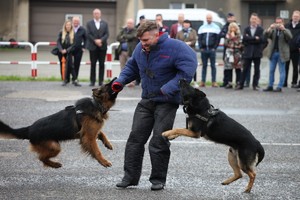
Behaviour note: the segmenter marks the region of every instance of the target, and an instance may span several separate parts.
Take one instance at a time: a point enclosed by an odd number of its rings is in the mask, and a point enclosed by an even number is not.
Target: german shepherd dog
[[[249,182],[245,190],[248,194],[251,190],[256,176],[255,167],[264,159],[264,150],[259,141],[255,139],[251,132],[239,123],[234,120],[221,111],[213,108],[206,97],[205,93],[190,86],[188,82],[184,80],[180,80],[179,85],[184,107],[183,108],[188,115],[187,122],[187,129],[180,128],[167,131],[161,134],[169,139],[174,139],[179,136],[186,136],[194,138],[204,137],[205,138],[212,141],[230,146],[228,154],[228,161],[233,170],[234,175],[221,183],[227,185],[242,177],[241,170],[249,176]]]
[[[110,83],[103,85],[98,88],[92,89],[92,98],[83,98],[76,101],[75,105],[66,107],[66,108],[56,113],[38,120],[31,125],[30,126],[17,129],[12,128],[0,121],[0,137],[8,139],[14,138],[21,139],[28,139],[31,145],[31,150],[37,153],[39,160],[43,162],[44,166],[55,168],[63,167],[61,163],[50,160],[52,158],[57,156],[61,152],[60,142],[62,141],[71,140],[79,138],[83,152],[88,153],[102,165],[105,167],[113,166],[109,161],[105,159],[100,150],[96,141],[97,138],[102,141],[106,148],[112,150],[113,148],[106,136],[101,130],[104,124],[104,122],[108,117],[108,110],[114,105],[118,93],[112,92],[111,85],[115,79],[113,79]]]

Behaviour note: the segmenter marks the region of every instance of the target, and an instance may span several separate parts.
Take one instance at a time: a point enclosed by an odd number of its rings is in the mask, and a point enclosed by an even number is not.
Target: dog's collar
[[[105,108],[100,102],[96,101],[94,97],[93,96],[92,102],[95,107],[103,114],[106,114],[108,111],[109,110]]]
[[[203,116],[203,115],[198,114],[192,115],[195,117],[205,122],[208,122],[210,118],[218,114],[219,113],[219,109],[215,109],[213,105],[210,105],[210,109],[207,110],[208,117]],[[188,105],[184,105],[183,107],[184,113],[188,114],[187,113],[187,111]]]

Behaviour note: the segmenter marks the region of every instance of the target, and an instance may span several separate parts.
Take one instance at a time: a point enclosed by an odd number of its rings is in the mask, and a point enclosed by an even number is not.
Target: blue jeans
[[[285,66],[285,62],[280,59],[280,55],[279,52],[273,52],[270,60],[270,64],[269,79],[269,86],[272,87],[273,87],[274,81],[274,76],[276,68],[277,62],[279,66],[279,71],[280,75],[279,82],[277,88],[282,88],[285,80],[286,74]]]
[[[201,52],[201,57],[203,66],[202,69],[202,82],[206,83],[206,75],[207,71],[208,59],[210,59],[211,70],[212,82],[216,82],[216,68],[215,64],[216,60],[216,54],[215,50],[205,49],[202,51]]]

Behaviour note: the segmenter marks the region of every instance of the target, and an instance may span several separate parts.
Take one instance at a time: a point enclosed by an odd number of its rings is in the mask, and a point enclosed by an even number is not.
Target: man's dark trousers
[[[135,111],[132,126],[132,130],[127,141],[125,152],[124,169],[125,173],[123,181],[129,182],[134,185],[138,184],[141,174],[145,145],[153,130],[153,135],[149,143],[149,150],[151,161],[152,169],[149,181],[153,184],[158,184],[160,183],[165,184],[166,180],[170,155],[170,142],[166,138],[162,136],[162,132],[172,129],[178,106],[177,104],[153,102],[153,101],[146,99],[142,99],[138,104]]]

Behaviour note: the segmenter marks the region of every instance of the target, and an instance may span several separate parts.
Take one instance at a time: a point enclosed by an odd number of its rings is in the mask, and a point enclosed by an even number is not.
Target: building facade
[[[150,0],[152,1],[145,0],[0,0],[0,40],[7,41],[12,38],[18,41],[28,41],[32,42],[47,41],[55,41],[60,30],[66,18],[70,18],[75,15],[80,15],[83,27],[88,20],[92,19],[92,12],[94,8],[99,8],[102,12],[102,19],[108,22],[110,32],[109,43],[113,43],[120,28],[125,25],[126,19],[131,18],[136,19],[136,14],[139,9],[148,8],[163,8],[167,9],[192,8],[206,8],[218,12],[221,17],[226,17],[227,12],[233,12],[236,16],[237,20],[241,25],[243,29],[248,23],[249,17],[252,12],[258,13],[261,19],[261,23],[263,27],[269,26],[274,20],[276,16],[284,17],[287,22],[292,14],[293,10],[300,10],[300,0],[207,0],[183,0],[176,3],[172,0]]]

